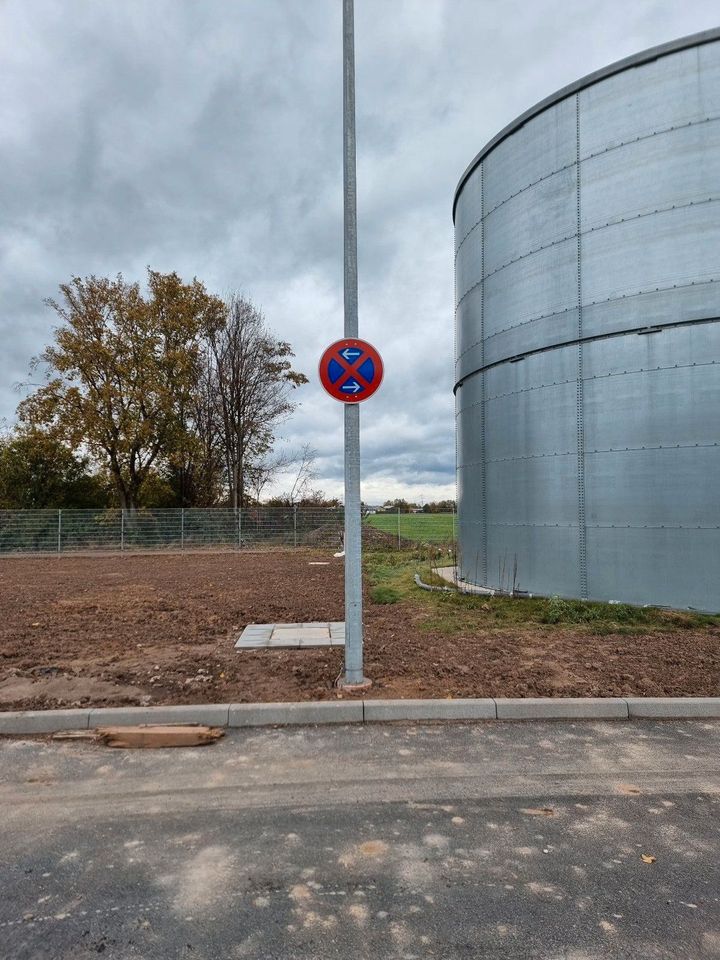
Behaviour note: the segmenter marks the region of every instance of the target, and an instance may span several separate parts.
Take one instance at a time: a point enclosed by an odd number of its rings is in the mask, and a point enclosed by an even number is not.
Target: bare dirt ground
[[[342,560],[318,567],[309,562],[328,559],[327,553],[300,550],[261,553],[159,554],[0,558],[0,709],[88,705],[305,700],[337,697],[334,683],[342,668],[342,650],[235,651],[232,644],[249,622],[292,622],[341,620],[343,616]],[[439,626],[436,597],[416,591],[393,603],[378,604],[366,597],[366,673],[375,681],[369,697],[720,695],[720,628],[594,635],[572,625],[498,624],[483,609],[473,610],[453,633]]]

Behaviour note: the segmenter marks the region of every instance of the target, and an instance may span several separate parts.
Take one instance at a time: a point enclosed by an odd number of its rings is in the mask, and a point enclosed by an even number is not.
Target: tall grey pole
[[[345,669],[344,686],[365,685],[363,665],[361,505],[360,496],[360,412],[358,403],[346,403],[344,410],[345,524]],[[343,147],[344,207],[344,337],[358,338],[357,222],[355,114],[354,17],[354,0],[343,0]]]

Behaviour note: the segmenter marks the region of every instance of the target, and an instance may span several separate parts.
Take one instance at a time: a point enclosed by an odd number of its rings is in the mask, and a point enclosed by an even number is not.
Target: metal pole
[[[362,582],[360,478],[360,417],[359,404],[346,404],[344,411],[344,455],[345,477],[344,501],[345,529],[345,670],[344,685],[351,686],[366,684],[363,667]],[[344,337],[358,338],[357,224],[356,179],[354,30],[354,0],[343,0],[343,167],[344,189]]]
[[[61,551],[62,524],[62,511],[60,508],[58,511],[58,529],[57,548],[57,552],[60,553]]]
[[[237,512],[238,528],[238,549],[241,549],[242,545],[242,511],[239,507]]]
[[[397,547],[399,551],[401,549],[400,526],[400,509],[398,505],[397,512]]]
[[[293,507],[293,527],[294,541],[294,545],[296,548],[298,544],[297,533],[297,506],[296,503]]]
[[[181,550],[184,550],[185,530],[185,512],[184,508],[181,508]]]
[[[125,509],[121,507],[121,551],[124,551],[125,531],[124,529],[125,525]]]

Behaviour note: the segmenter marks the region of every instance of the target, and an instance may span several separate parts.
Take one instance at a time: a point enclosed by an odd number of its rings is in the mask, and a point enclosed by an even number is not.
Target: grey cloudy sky
[[[95,273],[141,280],[146,266],[201,278],[213,292],[241,291],[262,307],[273,330],[295,346],[299,366],[313,381],[299,393],[302,405],[284,431],[284,445],[294,448],[308,440],[319,452],[319,486],[334,494],[342,487],[342,410],[317,384],[316,366],[322,347],[342,333],[341,0],[0,0],[0,323],[2,327],[0,414],[11,422],[18,397],[12,386],[26,377],[30,358],[49,340],[55,316],[42,304],[69,276]],[[364,498],[371,503],[400,495],[429,499],[454,495],[452,195],[460,174],[481,146],[512,118],[552,91],[612,61],[653,45],[718,25],[716,1],[612,0],[592,4],[566,0],[356,0],[359,220],[360,330],[385,355],[386,375],[382,390],[363,406]]]

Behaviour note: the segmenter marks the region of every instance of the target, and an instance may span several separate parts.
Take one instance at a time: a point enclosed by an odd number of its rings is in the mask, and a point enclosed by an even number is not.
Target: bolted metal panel
[[[541,317],[550,316],[572,308],[577,304],[576,278],[577,264],[576,239],[574,235],[568,240],[549,248],[544,249],[510,265],[500,273],[491,274],[485,281],[485,335],[489,336],[511,329],[517,329],[516,343],[521,353],[524,345],[524,327]],[[486,227],[486,246],[493,243],[493,233]]]
[[[455,246],[456,252],[464,240],[477,226],[480,222],[482,217],[482,178],[480,165],[468,179],[466,186],[466,194],[462,212],[458,212],[455,222]]]
[[[488,154],[484,162],[485,215],[487,215],[499,205],[559,170],[572,166],[575,161],[575,109],[573,100],[565,100],[530,120],[522,127]]]
[[[601,72],[548,100],[492,142],[461,181],[456,197],[456,402],[460,569],[466,580],[495,588],[720,610],[720,260],[720,31],[683,40]]]
[[[576,183],[576,166],[565,168],[523,191],[488,213],[485,223],[493,238],[492,247],[486,250],[485,277],[499,271],[518,260],[574,236],[576,221],[575,199]],[[473,235],[474,231],[460,250],[459,257]]]
[[[583,158],[656,131],[686,124],[720,114],[720,62],[716,42],[687,49],[645,64],[638,68],[624,71],[580,91],[581,110],[580,129]]]
[[[600,231],[623,219],[645,217],[658,211],[698,204],[718,204],[717,186],[720,181],[720,116],[710,121],[702,121],[653,134],[643,139],[630,142],[583,160],[582,186],[583,190],[582,230]]]
[[[588,527],[588,576],[600,598],[642,604],[654,604],[716,612],[718,584],[717,566],[720,549],[720,530],[641,529],[636,528],[614,529]]]
[[[574,306],[525,322],[520,326],[502,330],[487,339],[485,345],[486,363],[497,363],[505,360],[524,356],[531,351],[547,348],[552,345],[566,344],[577,338],[579,314],[578,307]],[[468,361],[463,369],[470,374],[473,369]],[[576,264],[572,270],[573,276],[577,269]]]
[[[516,589],[542,595],[558,594],[573,597],[578,596],[580,588],[577,560],[577,527],[550,524],[545,526],[531,525],[512,525],[491,521],[488,525],[488,562],[489,584],[494,588],[510,592],[514,581]]]
[[[714,284],[718,277],[718,248],[720,244],[720,207],[705,204],[662,211],[654,215],[614,224],[606,229],[583,235],[583,295],[591,303],[624,298],[631,300],[640,293],[672,289],[686,290],[697,284]],[[720,307],[720,283],[717,287],[704,294]],[[631,318],[634,308],[631,303],[626,307]]]

